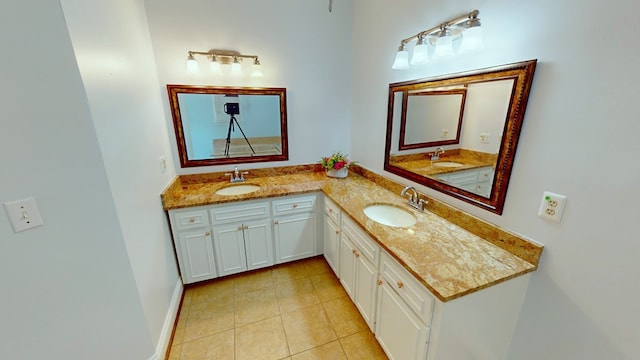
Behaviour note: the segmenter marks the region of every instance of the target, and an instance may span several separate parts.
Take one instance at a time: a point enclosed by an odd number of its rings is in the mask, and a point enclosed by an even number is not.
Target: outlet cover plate
[[[539,208],[538,216],[545,219],[557,222],[560,222],[567,202],[567,197],[563,195],[554,193],[553,192],[545,191]]]

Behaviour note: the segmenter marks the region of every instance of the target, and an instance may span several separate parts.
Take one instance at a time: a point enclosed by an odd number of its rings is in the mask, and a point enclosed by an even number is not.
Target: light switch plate
[[[33,198],[29,198],[10,202],[5,202],[4,204],[15,233],[19,232],[43,225],[43,222],[36,203]]]

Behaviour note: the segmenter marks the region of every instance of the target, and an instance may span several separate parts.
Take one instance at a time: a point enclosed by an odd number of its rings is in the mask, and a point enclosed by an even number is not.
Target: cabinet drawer
[[[336,224],[340,224],[340,219],[341,213],[340,209],[337,205],[327,198],[325,196],[324,203],[324,209],[325,213],[329,219],[330,219]]]
[[[342,234],[351,240],[363,256],[367,259],[377,268],[379,262],[380,250],[379,246],[357,225],[346,216],[342,218]]]
[[[302,212],[310,212],[314,210],[317,197],[316,195],[310,195],[306,196],[302,196],[290,197],[273,201],[273,211],[275,216],[297,213]]]
[[[494,171],[492,167],[485,167],[478,170],[478,182],[489,181],[493,179],[493,175]]]
[[[196,210],[185,210],[173,212],[172,215],[174,223],[175,231],[200,227],[202,226],[206,226],[210,224],[208,213],[206,209],[200,209]]]
[[[387,253],[383,252],[381,256],[380,273],[383,278],[398,294],[406,303],[418,316],[422,320],[429,326],[434,304],[434,298],[423,285],[422,285]]]
[[[211,217],[214,224],[219,224],[233,222],[270,217],[270,211],[269,202],[256,202],[254,203],[246,203],[235,205],[231,205],[215,207],[211,209]]]

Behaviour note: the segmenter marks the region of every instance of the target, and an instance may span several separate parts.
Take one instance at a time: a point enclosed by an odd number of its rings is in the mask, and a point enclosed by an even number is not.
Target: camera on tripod
[[[224,105],[224,109],[225,113],[232,116],[234,115],[238,115],[240,114],[239,103],[233,103],[229,102],[231,103],[225,103]]]

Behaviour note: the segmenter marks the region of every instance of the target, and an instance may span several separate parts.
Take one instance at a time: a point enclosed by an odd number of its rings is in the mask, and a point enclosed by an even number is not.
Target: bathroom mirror
[[[288,160],[287,118],[286,111],[286,88],[252,88],[167,85],[181,167],[188,167]]]
[[[436,90],[432,89],[407,91],[402,94],[402,105],[399,149],[404,150],[459,143],[466,93],[466,88],[458,89]]]
[[[523,62],[405,82],[389,84],[388,115],[384,169],[395,174],[498,214],[502,213],[511,171],[537,60]]]

